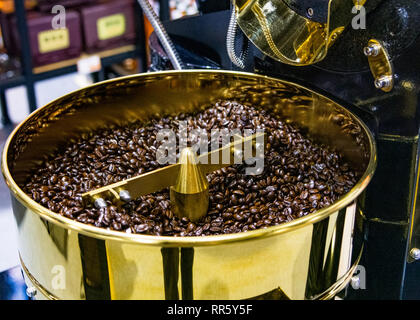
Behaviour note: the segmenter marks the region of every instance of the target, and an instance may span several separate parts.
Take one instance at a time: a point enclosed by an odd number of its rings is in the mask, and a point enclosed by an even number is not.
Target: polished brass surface
[[[366,2],[366,0],[353,0],[354,5],[358,7],[363,6],[364,6],[364,5]]]
[[[416,261],[419,259],[416,259],[410,254],[412,250],[418,248],[420,245],[420,198],[419,200],[420,195],[419,191],[420,173],[420,159],[417,158],[416,169],[417,175],[416,173],[416,178],[415,187],[413,195],[413,211],[411,215],[410,228],[408,241],[409,245],[407,249],[408,252],[407,257],[407,262],[411,263]],[[417,138],[418,141],[418,137]]]
[[[209,202],[209,194],[207,178],[202,171],[195,153],[191,148],[186,148],[181,151],[180,158],[180,167],[178,176],[175,184],[170,189],[170,196],[171,204],[173,208],[174,214],[181,218],[186,217],[195,222],[202,218],[207,214]]]
[[[375,86],[385,92],[389,92],[393,89],[394,83],[394,77],[392,65],[388,54],[386,49],[379,41],[375,39],[371,39],[365,49],[365,54],[367,55],[370,68],[375,81]]]
[[[344,30],[351,16],[351,8],[354,4],[350,1],[342,0],[329,0],[326,15],[327,17],[326,22],[316,22],[295,12],[282,0],[232,0],[237,11],[237,22],[241,29],[255,46],[260,49],[263,53],[280,62],[292,65],[301,66],[313,64],[323,60],[327,54],[329,48]]]
[[[105,199],[105,198],[114,199],[118,201],[120,200],[120,191],[128,191],[133,199],[138,198],[138,197],[162,190],[176,183],[176,180],[179,173],[180,164],[167,165],[168,166],[151,171],[132,178],[123,180],[119,182],[96,189],[90,191],[82,194],[82,198],[85,203],[94,201],[100,198]]]
[[[259,75],[225,71],[191,70],[142,74],[103,82],[66,95],[37,110],[16,128],[6,142],[2,157],[2,171],[11,192],[13,209],[18,227],[19,250],[24,270],[51,296],[60,299],[243,299],[255,297],[279,297],[270,293],[279,291],[291,299],[310,299],[328,297],[346,284],[362,250],[364,231],[363,192],[373,175],[376,163],[376,151],[372,135],[363,123],[346,109],[317,93],[292,83]],[[203,237],[165,237],[131,234],[98,228],[69,219],[50,211],[31,199],[21,188],[33,168],[43,160],[45,156],[57,150],[71,139],[101,127],[147,119],[151,116],[196,111],[221,99],[230,99],[259,106],[298,126],[319,143],[324,143],[339,150],[362,176],[351,191],[330,206],[304,217],[276,226],[244,233]]]
[[[33,298],[37,300],[59,300],[57,297],[52,294],[39,283],[32,275],[26,267],[21,258],[20,259],[20,264],[22,269],[25,282],[28,288],[33,287],[37,289],[35,296],[31,298]]]

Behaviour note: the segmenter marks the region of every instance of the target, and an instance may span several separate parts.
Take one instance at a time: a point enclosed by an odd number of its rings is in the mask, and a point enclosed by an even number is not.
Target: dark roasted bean
[[[235,190],[234,189],[233,194],[241,196],[244,196],[246,194],[241,190]]]
[[[149,228],[150,227],[146,224],[139,224],[141,225],[136,225],[135,227],[135,231],[139,233],[142,233],[148,230]]]
[[[309,193],[305,190],[306,191],[303,191],[300,195],[300,199],[304,200],[308,198]]]

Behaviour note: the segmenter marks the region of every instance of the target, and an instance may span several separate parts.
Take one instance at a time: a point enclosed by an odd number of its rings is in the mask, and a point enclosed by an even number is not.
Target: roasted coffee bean
[[[246,194],[241,190],[235,190],[234,189],[233,194],[241,196],[244,196]]]
[[[266,196],[269,201],[273,201],[277,197],[275,192],[273,191],[270,192],[266,195],[268,196]]]
[[[136,225],[135,227],[135,231],[139,233],[142,233],[148,230],[149,228],[150,227],[146,224],[139,224],[141,225]]]
[[[300,199],[304,200],[307,199],[309,194],[308,191],[304,190],[300,195]]]
[[[315,193],[317,194],[313,194],[309,197],[309,201],[316,201],[320,200],[321,197],[319,193]]]
[[[354,186],[360,174],[354,171],[341,155],[324,146],[314,143],[295,127],[280,120],[279,116],[261,108],[243,105],[233,101],[222,101],[191,114],[182,114],[150,119],[146,122],[137,122],[122,126],[113,126],[82,134],[51,156],[31,173],[22,188],[33,199],[56,213],[83,223],[128,233],[170,236],[202,236],[250,231],[280,224],[315,212],[323,207],[330,205]],[[254,176],[244,174],[245,165],[234,165],[208,174],[209,186],[209,213],[200,221],[194,223],[185,218],[180,219],[173,214],[169,197],[169,189],[135,199],[118,207],[107,201],[108,207],[101,210],[82,202],[81,193],[162,167],[156,160],[156,151],[160,145],[156,138],[158,131],[164,128],[178,132],[181,121],[186,121],[188,133],[197,128],[206,133],[211,142],[211,129],[264,129],[267,135],[265,166],[262,174]],[[344,129],[357,134],[359,129],[348,125],[346,120],[337,116],[337,123]],[[200,141],[200,136],[195,134],[183,142],[190,146]],[[180,151],[177,146],[174,151]]]

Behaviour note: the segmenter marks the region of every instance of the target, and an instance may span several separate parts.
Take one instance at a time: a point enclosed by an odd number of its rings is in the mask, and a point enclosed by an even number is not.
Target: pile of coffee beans
[[[246,106],[233,101],[223,101],[192,114],[179,114],[118,127],[114,126],[84,134],[77,140],[71,141],[62,150],[51,156],[31,174],[29,179],[23,187],[24,191],[36,201],[52,211],[69,218],[98,227],[130,233],[166,236],[203,236],[243,232],[276,225],[307,215],[331,204],[351,189],[359,178],[358,174],[344,161],[341,155],[328,147],[314,143],[297,128],[284,122],[276,115],[252,106]],[[264,171],[259,175],[245,175],[245,165],[234,165],[208,174],[210,198],[208,215],[198,222],[194,223],[185,218],[180,219],[172,214],[168,190],[140,197],[122,206],[117,206],[108,201],[109,207],[98,209],[91,205],[83,205],[81,195],[87,191],[162,167],[156,160],[156,151],[159,146],[156,136],[160,129],[172,129],[177,133],[180,121],[186,121],[189,130],[196,129],[206,130],[210,136],[210,130],[219,128],[236,129],[264,129],[267,135]]]

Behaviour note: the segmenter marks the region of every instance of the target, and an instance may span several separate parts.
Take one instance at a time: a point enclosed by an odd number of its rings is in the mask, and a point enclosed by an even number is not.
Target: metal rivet
[[[106,201],[102,198],[97,198],[94,202],[95,207],[98,208],[98,209],[107,207],[107,205]]]
[[[392,81],[392,77],[387,76],[383,76],[378,79],[375,80],[374,84],[377,89],[381,89],[386,88],[391,86]]]
[[[36,296],[37,292],[36,288],[34,287],[29,287],[26,289],[26,293],[29,298],[34,298]]]
[[[411,257],[415,260],[419,260],[420,258],[420,249],[416,248],[413,248],[409,251],[411,252],[409,253]]]
[[[375,43],[364,48],[363,51],[366,57],[367,56],[377,56],[379,54],[380,50],[380,46],[376,45]]]
[[[131,197],[130,193],[126,190],[121,190],[119,193],[120,199],[125,202],[127,202],[131,201]]]
[[[358,290],[360,287],[360,280],[359,275],[358,277],[357,275],[352,277],[350,283],[353,289]]]
[[[308,8],[307,11],[307,15],[310,17],[312,17],[314,13],[314,12],[313,8]]]

